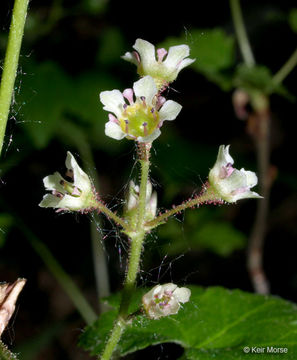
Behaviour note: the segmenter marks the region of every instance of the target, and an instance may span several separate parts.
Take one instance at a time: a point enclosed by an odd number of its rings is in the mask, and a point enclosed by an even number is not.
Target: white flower
[[[137,51],[132,53],[128,52],[121,58],[133,63],[137,66],[138,75],[142,76],[149,75],[153,77],[159,89],[176,79],[180,71],[185,67],[193,63],[196,60],[187,58],[190,51],[188,45],[181,45],[170,47],[168,52],[162,48],[157,50],[157,61],[156,58],[156,53],[155,46],[147,41],[141,39],[137,39],[133,47]]]
[[[230,203],[236,202],[238,200],[246,198],[261,198],[261,196],[255,192],[249,190],[256,185],[258,181],[256,174],[254,172],[243,170],[245,169],[238,170],[232,167],[234,161],[229,152],[229,146],[220,145],[218,156],[214,166],[209,173],[209,182],[211,190],[213,190],[216,196]]]
[[[184,287],[180,288],[176,285],[172,283],[168,283],[163,285],[157,285],[142,297],[142,302],[145,310],[148,316],[152,319],[158,319],[162,317],[174,314],[177,314],[180,308],[180,303],[184,303],[188,302],[191,295],[191,291],[187,288]]]
[[[52,194],[46,194],[38,206],[45,207],[51,207],[65,210],[74,211],[83,210],[91,208],[96,204],[91,182],[88,176],[79,166],[71,153],[67,152],[66,162],[65,163],[68,170],[67,175],[73,179],[73,183],[66,180],[57,172],[44,178],[43,181],[46,190],[52,191]]]
[[[136,225],[137,219],[137,215],[139,200],[139,186],[132,181],[130,181],[129,187],[129,191],[125,208],[125,218],[129,218],[132,223],[131,225]],[[144,221],[147,222],[153,220],[155,217],[157,209],[157,193],[152,191],[152,185],[148,180],[146,191],[146,204]],[[149,230],[150,228],[144,226],[145,230]]]
[[[103,109],[114,114],[109,114],[109,122],[106,123],[105,130],[106,135],[118,140],[125,138],[123,137],[141,142],[149,143],[156,139],[161,133],[160,128],[165,120],[174,120],[179,113],[182,107],[177,103],[171,100],[165,101],[164,97],[158,96],[158,91],[154,81],[151,76],[145,76],[133,84],[133,89],[126,89],[122,94],[119,90],[105,91],[100,93],[100,100],[104,105]]]

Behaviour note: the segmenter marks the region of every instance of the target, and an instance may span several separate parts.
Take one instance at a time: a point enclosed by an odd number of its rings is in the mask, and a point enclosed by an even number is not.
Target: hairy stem
[[[184,202],[180,205],[176,206],[169,210],[167,210],[154,219],[146,223],[145,225],[151,228],[154,228],[160,225],[170,217],[181,212],[186,210],[188,208],[192,208],[206,202],[213,203],[219,203],[223,201],[218,198],[216,198],[214,194],[210,191],[205,191],[202,195],[194,197],[194,198]]]
[[[244,61],[245,62],[247,66],[252,67],[255,63],[254,55],[253,54],[249,41],[245,27],[239,0],[230,0],[230,6],[234,25],[237,38],[239,45]]]
[[[133,292],[135,288],[140,261],[143,243],[146,233],[144,229],[145,212],[146,202],[146,191],[149,175],[149,170],[150,164],[149,159],[151,144],[139,144],[138,153],[141,169],[140,190],[139,194],[138,213],[136,229],[129,232],[131,239],[131,246],[128,265],[120,307],[119,314],[101,357],[102,360],[109,360],[121,337],[126,325],[126,320],[129,314],[129,306]]]
[[[104,351],[102,355],[99,359],[104,360],[109,360],[113,354],[114,350],[118,343],[125,328],[125,322],[123,319],[119,318],[116,322],[108,340],[105,347]]]
[[[274,83],[278,84],[283,82],[283,81],[290,73],[295,67],[297,64],[297,47],[290,57],[287,61],[281,68],[274,76],[273,79]]]
[[[129,226],[125,220],[117,215],[112,211],[105,205],[100,201],[97,201],[96,204],[96,208],[110,219],[112,219],[115,223],[119,225],[127,232],[128,232],[131,230]]]
[[[4,64],[1,81],[0,92],[0,155],[2,151],[6,127],[8,119],[11,101],[12,98],[17,69],[24,28],[27,12],[28,0],[15,0],[12,16],[10,29]]]

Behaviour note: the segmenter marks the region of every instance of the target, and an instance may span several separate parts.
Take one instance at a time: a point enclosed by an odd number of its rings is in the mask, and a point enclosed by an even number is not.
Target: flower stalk
[[[130,302],[135,286],[142,252],[143,242],[145,238],[146,232],[144,228],[145,214],[146,209],[147,187],[149,175],[150,161],[149,162],[151,143],[138,143],[138,153],[141,169],[141,173],[138,208],[136,228],[128,233],[131,239],[131,247],[129,257],[128,268],[125,280],[122,298],[118,318],[115,323],[112,331],[101,357],[102,360],[109,360],[120,339],[126,325],[125,321],[129,315],[128,310]]]
[[[30,0],[15,0],[12,16],[11,25],[8,39],[8,43],[5,58],[1,81],[0,92],[0,155],[2,151],[6,127],[8,119],[11,101],[12,98],[17,69],[20,51],[24,29],[27,12],[28,2]]]

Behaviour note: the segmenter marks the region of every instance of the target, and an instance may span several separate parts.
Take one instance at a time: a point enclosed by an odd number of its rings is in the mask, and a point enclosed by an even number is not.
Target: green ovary
[[[157,111],[151,112],[152,107],[148,106],[144,106],[143,104],[133,104],[135,105],[128,106],[124,112],[120,120],[120,127],[131,139],[151,135],[157,127],[159,123],[159,115]]]

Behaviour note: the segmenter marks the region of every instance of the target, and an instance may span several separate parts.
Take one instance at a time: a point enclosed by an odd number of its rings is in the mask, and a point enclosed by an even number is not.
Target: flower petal
[[[237,194],[232,197],[232,202],[235,202],[242,199],[249,198],[264,198],[257,193],[249,190],[245,191],[247,192],[244,192]]]
[[[250,171],[246,171],[243,167],[240,171],[245,174],[246,178],[246,182],[248,187],[251,188],[258,184],[258,180],[257,176],[254,172]]]
[[[86,208],[86,204],[82,196],[78,197],[74,197],[66,194],[62,199],[58,199],[60,200],[58,206],[55,206],[63,209],[67,209],[71,211],[75,211],[82,210]]]
[[[177,285],[172,283],[167,283],[163,285],[162,286],[164,294],[166,292],[173,292],[177,289]]]
[[[180,302],[184,303],[189,301],[191,294],[191,290],[187,288],[183,287],[181,288],[177,288],[174,292],[174,297],[176,297],[177,301]]]
[[[123,139],[126,135],[121,129],[119,125],[113,122],[110,122],[110,121],[105,124],[105,134],[108,136],[117,140],[119,140]]]
[[[122,56],[121,57],[121,58],[136,65],[138,65],[138,62],[133,53],[129,52],[127,52]]]
[[[145,143],[149,143],[153,142],[156,138],[160,136],[161,132],[160,129],[156,129],[153,133],[147,136],[143,137],[138,137],[137,140],[138,142]]]
[[[182,108],[182,106],[176,102],[171,100],[167,100],[159,111],[160,121],[170,120],[174,120],[178,115]]]
[[[73,171],[73,176],[74,180],[73,185],[77,187],[82,191],[84,192],[88,192],[92,191],[92,185],[88,176],[79,166],[76,161],[73,155],[68,151],[67,154],[66,160],[65,162],[66,168]]]
[[[114,89],[116,90],[108,91],[104,91],[100,93],[100,100],[103,104],[104,105],[103,109],[107,111],[109,111],[113,113],[118,117],[120,117],[122,113],[122,107],[125,103],[122,93],[118,90]]]
[[[137,39],[133,47],[139,54],[141,59],[141,63],[144,68],[148,67],[153,66],[157,63],[155,55],[155,49],[154,45],[145,40],[141,39]]]
[[[61,185],[61,181],[66,181],[60,174],[59,172],[55,172],[54,174],[48,176],[43,179],[44,186],[46,190],[54,191],[54,190],[64,193],[65,191],[64,187]]]
[[[45,194],[41,202],[39,204],[40,207],[44,207],[45,208],[49,207],[53,208],[57,208],[59,207],[59,203],[61,199],[56,196],[55,196],[51,194]]]
[[[175,69],[173,68],[178,68],[178,67],[184,58],[188,57],[190,52],[189,47],[186,45],[178,45],[169,48],[168,54],[164,62],[162,63],[166,66]]]
[[[139,97],[144,96],[145,100],[148,105],[152,105],[152,101],[155,96],[158,92],[155,82],[151,76],[145,76],[133,84],[133,87],[135,95],[139,98]]]
[[[178,67],[179,71],[180,71],[187,66],[190,65],[196,61],[196,59],[185,59],[183,60],[182,60]]]

